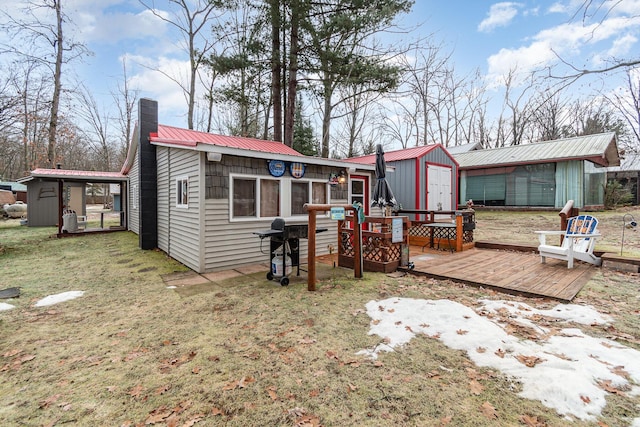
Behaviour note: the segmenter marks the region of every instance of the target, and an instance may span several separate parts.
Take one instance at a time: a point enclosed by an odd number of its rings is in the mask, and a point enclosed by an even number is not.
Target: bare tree
[[[626,142],[626,150],[636,153],[640,153],[640,70],[627,70],[625,85],[618,88],[611,93],[605,95],[605,99],[607,99],[613,108],[627,125],[627,129],[632,133]]]
[[[127,57],[122,57],[123,75],[123,80],[117,84],[117,92],[112,92],[112,96],[114,100],[118,113],[117,121],[119,125],[121,138],[123,142],[119,160],[123,162],[129,149],[130,139],[132,136],[132,127],[135,116],[135,110],[138,100],[138,90],[130,88],[130,83],[127,72]]]
[[[112,149],[113,145],[110,133],[110,126],[111,120],[105,108],[99,106],[95,99],[87,87],[82,85],[78,94],[80,105],[76,113],[86,126],[86,128],[83,132],[86,137],[87,145],[91,147],[95,153],[95,159],[98,161],[97,170],[110,171],[112,166]]]
[[[213,16],[214,11],[221,6],[222,1],[212,0],[197,0],[193,1],[181,0],[168,0],[178,9],[172,12],[172,16],[168,17],[156,8],[155,0],[148,1],[144,0],[138,1],[157,17],[180,31],[184,37],[185,49],[189,56],[189,75],[186,83],[179,78],[158,70],[180,86],[185,96],[188,105],[187,122],[189,129],[194,129],[194,112],[196,97],[196,86],[198,70],[216,44],[209,37],[201,36],[201,31],[217,17]]]
[[[596,33],[600,30],[606,20],[618,18],[617,26],[624,22],[631,26],[636,26],[635,21],[638,17],[636,9],[628,7],[628,2],[621,0],[581,0],[576,2],[577,6],[571,18],[571,22],[581,22],[584,28],[589,30],[592,37],[596,37]],[[559,79],[562,85],[568,85],[585,76],[596,74],[609,74],[618,70],[630,70],[640,65],[640,56],[636,48],[630,51],[629,55],[621,57],[612,55],[598,60],[602,65],[591,67],[578,66],[556,54],[561,63],[569,68],[568,73],[556,74],[550,69],[546,70],[548,76],[554,79]],[[610,30],[604,28],[605,32]]]
[[[48,133],[47,164],[51,167],[56,163],[56,139],[58,130],[59,112],[63,83],[63,65],[87,53],[86,46],[76,42],[64,32],[66,25],[71,23],[68,17],[63,11],[62,0],[36,0],[27,2],[26,6],[22,11],[24,18],[13,17],[5,13],[6,22],[3,26],[3,29],[13,35],[13,42],[18,39],[22,42],[4,46],[6,51],[26,59],[36,61],[50,70],[53,84],[50,106]],[[20,51],[23,47],[28,51]]]

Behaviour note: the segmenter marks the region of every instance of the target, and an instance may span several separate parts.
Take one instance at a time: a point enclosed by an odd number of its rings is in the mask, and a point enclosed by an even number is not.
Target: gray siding
[[[457,179],[458,169],[455,162],[442,147],[437,147],[418,159],[419,170],[416,170],[416,158],[391,162],[387,165],[395,167],[395,172],[387,172],[387,179],[397,200],[404,209],[427,209],[427,191],[426,187],[427,181],[427,165],[431,164],[446,167],[451,167],[451,183],[452,195],[451,206],[455,208],[457,201],[456,195],[457,191]],[[417,202],[416,198],[416,192],[419,194]]]
[[[259,220],[248,222],[229,222],[229,201],[225,199],[208,199],[206,203],[205,230],[204,236],[205,242],[205,271],[232,269],[240,266],[261,263],[267,263],[269,259],[269,239],[264,239],[263,244],[264,255],[260,250],[260,238],[252,232],[271,228],[271,220]],[[332,245],[337,251],[337,221],[333,221],[323,215],[319,215],[317,219],[317,228],[328,228],[327,232],[317,234],[316,245],[316,251],[318,255],[329,253],[328,245]],[[307,239],[300,239],[300,258],[306,261],[308,244]],[[341,201],[332,201],[337,204]],[[294,221],[297,223],[305,221]]]
[[[129,179],[128,192],[129,192],[128,203],[128,218],[129,216],[128,226],[129,230],[139,235],[139,223],[140,219],[139,200],[139,167],[138,156],[136,155],[132,166],[128,175]]]
[[[45,181],[43,182],[34,180],[28,182],[27,201],[28,210],[27,214],[29,226],[55,226],[58,221],[58,183],[54,181]]]
[[[399,204],[406,209],[412,209],[415,205],[416,184],[415,167],[415,159],[411,159],[389,163],[395,167],[395,171],[386,173],[387,180]],[[372,189],[375,184],[375,175],[372,179]]]
[[[202,271],[200,264],[200,218],[199,211],[201,207],[200,200],[200,159],[201,153],[189,150],[171,149],[168,155],[168,203],[169,207],[168,224],[162,226],[168,228],[168,248],[166,252],[173,258],[181,262],[190,268],[198,272]],[[176,207],[176,179],[187,176],[189,180],[188,191],[188,208]]]
[[[169,253],[169,192],[169,148],[165,147],[157,147],[156,155],[157,161],[157,196],[158,236],[158,248]]]

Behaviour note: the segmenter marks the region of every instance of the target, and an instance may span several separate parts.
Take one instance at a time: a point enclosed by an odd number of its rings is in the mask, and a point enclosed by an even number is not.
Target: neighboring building
[[[62,209],[72,209],[79,215],[86,215],[86,194],[85,189],[87,183],[117,183],[122,185],[127,182],[127,177],[117,172],[104,172],[38,168],[31,172],[30,176],[19,180],[27,185],[28,223],[29,227],[38,226],[60,226]]]
[[[640,154],[635,153],[631,153],[624,156],[621,160],[620,166],[610,167],[607,170],[607,179],[617,181],[632,194],[632,205],[640,205],[640,191],[638,191],[638,185],[640,181]]]
[[[362,197],[365,203],[369,204],[369,193],[352,192],[351,181],[356,181],[368,189],[375,169],[373,165],[358,166],[342,161],[306,156],[279,142],[218,135],[166,126],[158,124],[158,106],[156,101],[141,98],[139,106],[139,120],[122,173],[128,176],[127,202],[128,228],[138,235],[141,249],[158,248],[197,272],[221,270],[268,261],[269,241],[262,244],[254,232],[269,229],[275,217],[283,217],[287,224],[305,224],[308,219],[303,204],[345,204]],[[337,223],[327,215],[318,216],[318,227],[327,228],[328,232],[319,233],[317,239],[317,254],[325,253],[338,242]],[[301,257],[306,255],[307,243],[301,240]]]
[[[27,204],[27,188],[24,184],[16,182],[0,182],[0,190],[4,190],[12,192],[15,199],[15,201],[20,201]]]
[[[545,207],[562,208],[568,200],[574,200],[574,206],[581,208],[602,208],[604,204],[604,194],[606,183],[607,167],[620,165],[615,133],[598,134],[544,142],[493,149],[475,150],[454,155],[460,167],[460,176],[459,203],[463,204],[471,198],[476,205],[520,207]]]
[[[402,209],[431,210],[456,210],[458,179],[458,164],[448,150],[440,144],[434,144],[386,152],[384,156],[388,169],[386,178],[396,198]],[[375,165],[376,154],[352,158],[346,160],[355,164],[362,164]]]

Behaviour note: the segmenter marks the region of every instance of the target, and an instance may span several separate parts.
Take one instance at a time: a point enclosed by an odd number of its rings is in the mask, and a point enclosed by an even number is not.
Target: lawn
[[[385,339],[368,333],[375,322],[367,312],[367,303],[396,297],[453,301],[477,310],[481,299],[510,301],[546,310],[558,304],[553,301],[509,296],[444,281],[369,273],[357,281],[351,271],[319,264],[317,292],[306,291],[306,277],[294,278],[287,288],[265,280],[263,271],[200,285],[168,288],[163,277],[188,270],[159,251],[139,251],[137,236],[127,232],[62,239],[49,238],[56,229],[19,227],[16,221],[0,222],[0,288],[21,287],[21,297],[2,301],[16,307],[0,313],[0,425],[31,426],[227,425],[232,426],[396,426],[400,425],[441,426],[625,426],[640,416],[640,397],[627,388],[610,387],[602,413],[591,421],[573,417],[571,422],[537,400],[520,397],[523,385],[496,369],[477,366],[464,351],[450,349],[437,336],[419,335],[403,346],[372,359],[357,352],[384,344]],[[592,307],[614,319],[610,324],[570,325],[589,335],[640,351],[639,275],[601,269],[580,293],[573,303]],[[536,244],[535,229],[557,228],[560,219],[553,213],[519,213],[479,212],[476,239]],[[640,211],[629,210],[597,213],[603,238],[597,248],[619,253],[623,213],[631,213],[640,219]],[[80,298],[38,308],[34,304],[46,296],[71,291],[85,291]],[[624,255],[640,255],[637,232],[626,230]],[[511,331],[523,340],[532,338],[525,327]],[[558,321],[541,319],[550,330],[559,330]]]

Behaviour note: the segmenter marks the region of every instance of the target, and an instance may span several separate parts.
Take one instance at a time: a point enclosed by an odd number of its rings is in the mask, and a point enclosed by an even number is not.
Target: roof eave
[[[248,157],[269,160],[276,159],[291,162],[301,162],[305,163],[325,166],[349,168],[356,166],[360,169],[370,171],[375,171],[375,165],[368,165],[349,162],[342,160],[330,159],[310,156],[275,153],[239,148],[215,145],[204,143],[198,143],[195,145],[183,145],[177,146],[175,142],[166,142],[162,140],[151,140],[152,145],[162,146],[170,148],[189,149],[195,151],[217,153],[242,157]]]

